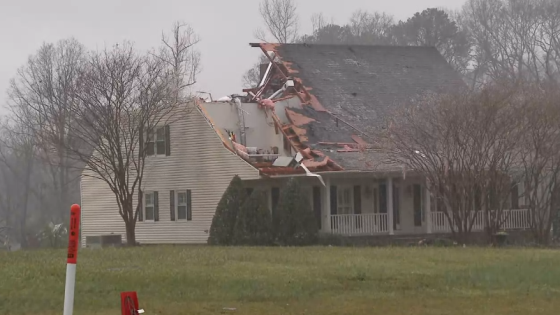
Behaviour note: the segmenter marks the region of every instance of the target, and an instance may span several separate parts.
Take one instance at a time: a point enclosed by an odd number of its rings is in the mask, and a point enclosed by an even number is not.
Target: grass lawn
[[[138,291],[141,308],[148,314],[221,314],[398,314],[416,315],[427,314],[524,314],[557,314],[560,309],[560,251],[524,249],[439,248],[344,248],[326,247],[304,248],[221,248],[199,247],[144,247],[131,249],[81,250],[78,260],[75,306],[75,315],[120,315],[120,291]],[[62,314],[65,276],[65,252],[61,250],[0,253],[0,314],[5,315]],[[237,308],[234,312],[223,308]]]

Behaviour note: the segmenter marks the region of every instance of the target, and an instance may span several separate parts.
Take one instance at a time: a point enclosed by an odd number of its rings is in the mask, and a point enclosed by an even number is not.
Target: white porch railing
[[[502,228],[506,230],[519,229],[525,229],[530,228],[529,213],[527,209],[514,209],[510,210],[502,210],[500,220],[503,220]],[[451,229],[449,221],[444,212],[431,212],[432,226],[432,232],[451,232]],[[484,231],[484,211],[478,211],[471,231]],[[452,214],[450,213],[452,219]]]
[[[346,235],[350,236],[379,234],[388,232],[388,219],[387,214],[344,214],[340,215],[331,215],[331,233],[334,234]]]

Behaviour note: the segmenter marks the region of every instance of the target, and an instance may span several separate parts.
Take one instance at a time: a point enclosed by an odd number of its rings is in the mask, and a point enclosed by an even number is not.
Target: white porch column
[[[330,185],[330,179],[327,177],[323,177],[325,182],[326,186],[321,188],[322,192],[322,232],[329,233],[331,232],[331,208],[330,199],[331,199],[330,192],[331,194]]]
[[[431,196],[426,182],[424,191],[425,199],[425,213],[426,219],[427,233],[430,234],[432,233],[432,226],[431,207]]]
[[[389,233],[390,235],[394,235],[393,224],[393,218],[394,214],[393,209],[393,181],[391,177],[389,177],[386,182],[387,188],[387,201],[388,227]]]

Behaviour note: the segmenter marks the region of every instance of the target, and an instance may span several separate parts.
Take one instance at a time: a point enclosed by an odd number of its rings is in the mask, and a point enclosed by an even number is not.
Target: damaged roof
[[[301,99],[303,106],[286,108],[286,115],[291,120],[294,133],[298,135],[302,145],[298,149],[309,148],[313,151],[320,151],[346,170],[400,169],[395,165],[384,165],[384,152],[369,150],[358,152],[357,146],[375,142],[372,136],[385,127],[386,122],[395,109],[410,103],[426,93],[439,93],[465,86],[461,78],[434,47],[392,46],[284,44],[250,44],[254,47],[259,47],[265,52],[274,52],[276,67],[274,77],[293,78],[296,84],[291,94]],[[282,96],[283,100],[289,95],[290,91],[286,90]],[[263,90],[257,95],[264,95]]]
[[[300,78],[304,84],[326,109],[365,133],[371,134],[384,126],[386,119],[396,107],[409,103],[427,92],[444,92],[464,84],[460,77],[434,47],[343,45],[323,45],[285,44],[276,47],[276,52],[296,77]],[[317,135],[324,141],[328,141],[330,137],[336,137],[336,132]]]

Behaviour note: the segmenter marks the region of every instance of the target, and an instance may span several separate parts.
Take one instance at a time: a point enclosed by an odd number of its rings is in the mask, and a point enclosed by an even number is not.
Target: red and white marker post
[[[70,218],[69,237],[67,261],[66,280],[65,289],[64,308],[63,315],[72,315],[73,311],[76,270],[77,257],[79,244],[81,209],[79,205],[73,204],[70,211]]]

